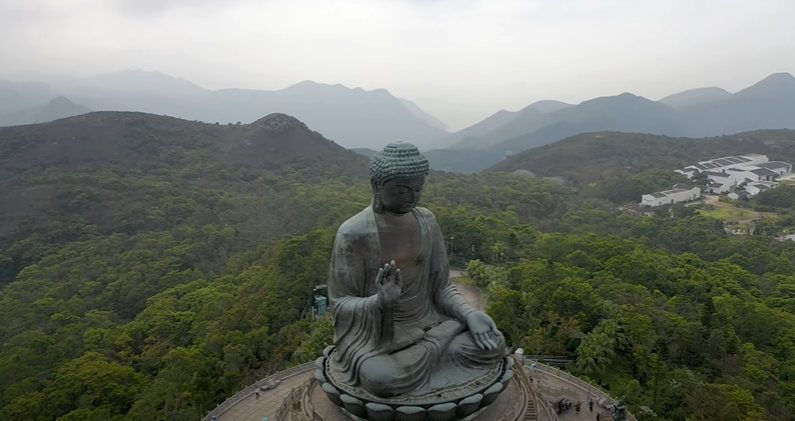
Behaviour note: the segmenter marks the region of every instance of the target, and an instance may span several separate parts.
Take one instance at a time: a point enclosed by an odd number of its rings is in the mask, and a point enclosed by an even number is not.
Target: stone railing
[[[536,407],[539,412],[543,411],[544,415],[542,416],[539,415],[539,419],[542,419],[552,421],[558,421],[559,419],[556,413],[551,406],[540,393],[535,389],[531,387],[533,397],[536,402]]]
[[[311,400],[314,388],[318,386],[319,382],[313,377],[309,381],[303,395],[302,400],[302,408],[304,415],[305,421],[324,421],[325,419],[318,411],[314,409]]]
[[[313,417],[313,421],[324,421],[324,417],[317,412],[317,411],[313,409],[312,411]]]
[[[301,398],[303,415],[305,420],[311,420],[315,419],[314,414],[314,407],[311,402],[311,396],[313,392],[314,388],[317,384],[317,380],[313,377],[308,380],[307,386]]]
[[[254,383],[241,390],[234,395],[228,398],[204,417],[201,421],[212,421],[213,415],[219,418],[222,414],[245,398],[250,396],[258,390],[262,386],[273,380],[279,380],[291,377],[295,375],[302,374],[312,370],[315,368],[314,362],[310,362],[277,373]]]
[[[553,395],[563,395],[572,397],[578,394],[574,389],[568,387],[562,386],[555,386],[548,384],[548,382],[544,380],[533,383],[536,389],[547,393]]]
[[[595,403],[603,399],[607,410],[610,406],[617,401],[607,392],[599,387],[593,385],[556,367],[551,366],[533,361],[529,361],[525,360],[525,367],[535,362],[537,371],[549,376],[551,376],[568,383],[585,394],[593,397]],[[562,389],[576,395],[580,395],[575,390],[563,387],[554,389]],[[636,418],[627,411],[627,421],[636,421]],[[539,384],[539,387],[543,389],[545,387]]]
[[[294,404],[297,402],[301,403],[302,397],[309,387],[314,379],[310,379],[310,380],[298,386],[292,388],[289,394],[285,396],[283,401],[273,416],[273,421],[290,421],[285,419],[285,418],[290,412]]]
[[[538,391],[539,384],[535,382],[529,382],[529,389],[531,397],[534,399],[537,412],[543,412],[544,415],[538,414],[538,419],[553,421],[558,421],[558,416],[544,396]],[[530,376],[526,369],[524,373],[527,379]]]

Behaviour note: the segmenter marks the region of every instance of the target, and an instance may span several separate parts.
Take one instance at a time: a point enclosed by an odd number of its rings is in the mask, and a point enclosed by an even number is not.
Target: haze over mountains
[[[530,107],[507,117],[507,121],[493,129],[493,117],[461,131],[480,135],[465,137],[446,150],[429,151],[427,155],[436,169],[460,172],[478,172],[517,152],[548,144],[582,133],[605,131],[628,132],[685,137],[708,137],[764,129],[780,129],[795,128],[795,79],[790,73],[776,73],[751,86],[732,95],[718,88],[696,89],[669,96],[659,101],[653,101],[628,93],[586,101],[577,105],[546,112]]]
[[[454,133],[447,133],[443,122],[425,112],[411,101],[395,97],[383,88],[369,91],[306,81],[275,91],[237,89],[207,90],[189,81],[154,72],[130,70],[87,78],[79,78],[35,75],[15,76],[15,82],[0,81],[0,125],[31,124],[84,113],[93,110],[137,111],[221,124],[251,123],[264,115],[276,112],[292,115],[345,148],[356,149],[367,155],[391,141],[410,141],[424,149],[434,169],[468,173],[481,171],[513,154],[583,133],[606,131],[642,133],[680,137],[707,137],[755,130],[795,128],[795,79],[790,73],[776,73],[749,87],[733,94],[716,87],[699,88],[674,94],[657,101],[627,93],[588,100],[575,105],[552,100],[535,102],[516,112],[502,110],[476,124]]]
[[[46,104],[18,110],[11,111],[5,114],[0,115],[0,126],[10,126],[14,125],[42,123],[84,114],[91,112],[92,110],[84,106],[77,104],[62,96],[59,96],[54,98]]]
[[[1,117],[9,113],[45,104],[56,96],[64,96],[76,103],[98,111],[137,111],[220,124],[250,123],[265,115],[277,112],[295,116],[337,143],[348,148],[361,147],[375,147],[389,141],[410,140],[422,147],[427,147],[446,134],[443,123],[423,111],[412,102],[394,97],[388,91],[381,89],[369,91],[359,88],[352,89],[341,85],[330,85],[305,81],[281,90],[273,91],[242,89],[207,90],[189,81],[154,72],[138,70],[129,70],[86,78],[79,78],[39,75],[14,75],[16,82],[0,81],[0,118],[5,125],[30,123],[29,119],[13,120],[13,116]]]

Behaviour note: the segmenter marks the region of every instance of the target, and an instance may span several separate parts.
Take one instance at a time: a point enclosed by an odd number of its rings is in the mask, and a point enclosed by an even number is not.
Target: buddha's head
[[[410,213],[419,200],[429,168],[428,160],[422,155],[416,146],[410,143],[394,142],[387,145],[384,149],[373,156],[370,165],[370,177],[374,195],[373,208],[375,212],[380,213],[386,210],[393,213],[400,214]]]

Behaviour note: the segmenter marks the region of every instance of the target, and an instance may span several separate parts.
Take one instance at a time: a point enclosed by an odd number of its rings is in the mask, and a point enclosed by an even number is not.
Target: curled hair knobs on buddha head
[[[403,177],[409,178],[427,176],[429,172],[429,164],[427,159],[423,156],[415,145],[405,142],[392,142],[372,157],[369,167],[370,175],[371,180],[378,186],[382,186],[387,182],[393,179]]]

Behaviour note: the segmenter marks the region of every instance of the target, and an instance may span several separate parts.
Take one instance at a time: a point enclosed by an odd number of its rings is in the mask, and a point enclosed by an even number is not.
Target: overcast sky
[[[209,89],[228,87],[278,89],[306,80],[372,89],[385,88],[397,96],[410,99],[457,130],[501,109],[516,110],[536,100],[553,99],[576,103],[594,97],[630,92],[654,99],[689,88],[717,85],[734,92],[774,72],[795,72],[795,0],[26,0],[0,0],[0,72],[34,71],[85,76],[131,68],[156,70],[193,81]]]

